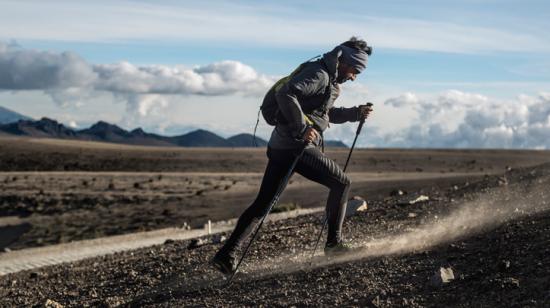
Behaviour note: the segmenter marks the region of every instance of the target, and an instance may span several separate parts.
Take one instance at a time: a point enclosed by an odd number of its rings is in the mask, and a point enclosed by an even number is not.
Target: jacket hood
[[[340,46],[336,46],[333,50],[324,54],[323,53],[322,59],[326,66],[331,80],[335,80],[338,76],[338,58],[342,55],[342,51]]]

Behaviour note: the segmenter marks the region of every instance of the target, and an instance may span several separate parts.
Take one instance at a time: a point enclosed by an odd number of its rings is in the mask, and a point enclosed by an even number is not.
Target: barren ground
[[[265,149],[226,149],[155,147],[145,147],[63,140],[0,137],[0,229],[5,234],[0,240],[0,248],[19,249],[127,233],[188,225],[194,228],[200,227],[209,220],[218,221],[237,217],[255,197],[266,162]],[[370,200],[381,200],[397,189],[419,193],[431,189],[430,185],[445,186],[479,179],[487,175],[503,173],[507,168],[534,165],[550,160],[550,153],[545,151],[449,150],[374,150],[356,149],[349,170],[353,183],[351,195],[360,195]],[[280,203],[304,208],[323,206],[326,199],[327,189],[295,175]],[[326,154],[338,162],[345,162],[348,149],[329,149]]]
[[[548,165],[532,167],[550,160],[549,152],[539,151],[360,150],[355,152],[350,168],[354,195],[365,196],[370,208],[346,220],[346,235],[360,250],[344,259],[327,260],[318,255],[312,267],[303,256],[311,249],[321,216],[313,215],[268,224],[261,233],[234,284],[225,289],[217,287],[223,280],[205,264],[219,246],[211,244],[192,250],[187,249],[188,241],[171,241],[159,246],[0,276],[0,306],[13,306],[43,304],[49,299],[70,306],[160,305],[165,306],[304,305],[395,306],[546,306],[550,301],[550,274],[549,270],[550,216],[546,192],[550,178]],[[0,228],[27,226],[6,247],[16,249],[123,233],[189,224],[198,226],[208,219],[218,220],[236,217],[254,197],[265,162],[264,149],[197,149],[132,147],[74,142],[4,138],[0,145]],[[296,176],[281,201],[306,207],[323,205],[327,190]],[[441,266],[453,268],[455,279],[446,284],[433,285],[428,281]],[[347,150],[328,150],[328,155],[340,162],[344,161]],[[420,194],[429,195],[430,201],[414,204],[404,204]],[[403,196],[389,195],[398,188],[406,192]]]

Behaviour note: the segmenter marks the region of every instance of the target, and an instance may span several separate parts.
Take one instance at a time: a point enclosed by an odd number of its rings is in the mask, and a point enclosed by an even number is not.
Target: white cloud
[[[413,107],[417,105],[419,101],[418,97],[413,93],[409,92],[407,92],[397,97],[391,98],[385,101],[384,104],[397,108],[406,106]]]
[[[454,23],[444,16],[437,16],[438,20],[416,19],[397,17],[386,17],[359,9],[335,14],[329,9],[318,8],[305,14],[299,10],[294,10],[271,4],[254,3],[249,5],[221,2],[152,3],[128,1],[96,1],[92,2],[56,1],[4,1],[0,17],[0,38],[89,42],[117,42],[133,40],[203,42],[214,41],[218,43],[278,46],[326,46],[326,42],[338,42],[358,32],[377,47],[404,49],[466,53],[493,52],[546,52],[550,50],[550,42],[544,31],[532,29],[522,24],[532,24],[536,21],[523,19],[515,21],[514,27],[509,27],[509,18],[503,18],[498,24],[482,25],[474,19],[465,16],[461,24],[459,16],[453,16]],[[46,14],[49,18],[46,27],[43,18]],[[548,23],[543,21],[540,30]]]
[[[512,101],[494,100],[479,94],[468,93],[452,90],[435,97],[420,99],[415,106],[418,117],[412,121],[408,127],[396,133],[387,134],[381,137],[387,141],[386,146],[423,147],[502,148],[550,148],[550,95],[543,93],[535,97],[523,95]],[[391,104],[405,100],[409,94],[388,99],[386,103]],[[456,118],[453,125],[450,120],[454,114]]]
[[[74,53],[58,53],[23,49],[13,44],[0,43],[0,89],[16,91],[33,90],[41,90],[62,106],[82,104],[100,92],[112,93],[115,98],[124,100],[127,104],[127,110],[139,116],[146,116],[152,111],[168,106],[167,95],[196,95],[207,96],[237,94],[248,95],[256,95],[264,92],[273,82],[272,78],[258,73],[251,67],[236,61],[224,61],[194,68],[155,65],[149,66],[136,66],[127,62],[112,64],[90,64]]]

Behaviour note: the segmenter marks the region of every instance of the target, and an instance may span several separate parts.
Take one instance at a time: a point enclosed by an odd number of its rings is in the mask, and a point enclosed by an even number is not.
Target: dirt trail
[[[68,262],[72,262],[84,259],[89,258],[161,244],[168,240],[184,240],[196,238],[210,234],[216,234],[234,229],[235,219],[221,223],[214,223],[211,228],[210,233],[205,229],[197,229],[187,230],[179,228],[168,228],[159,230],[107,237],[97,239],[80,241],[44,247],[25,249],[0,254],[0,276],[15,272]],[[311,209],[299,209],[287,212],[271,214],[268,221],[276,221],[323,211],[321,207]]]

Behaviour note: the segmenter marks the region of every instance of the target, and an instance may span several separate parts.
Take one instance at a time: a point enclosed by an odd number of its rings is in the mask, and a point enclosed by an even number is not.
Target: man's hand
[[[371,103],[366,103],[368,104],[358,106],[358,120],[366,120],[373,111],[373,107],[372,109],[373,104]]]
[[[307,128],[303,136],[303,140],[307,143],[311,143],[319,137],[319,133],[315,129],[311,127],[307,127]]]

